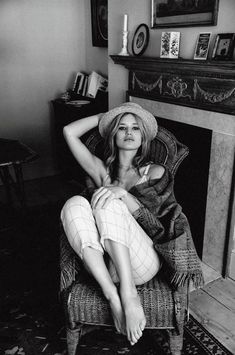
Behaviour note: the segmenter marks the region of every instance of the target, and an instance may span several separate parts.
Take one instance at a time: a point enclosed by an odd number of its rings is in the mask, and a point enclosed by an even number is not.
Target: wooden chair
[[[104,297],[100,288],[96,282],[83,268],[78,257],[70,246],[63,231],[61,237],[61,293],[66,317],[67,337],[68,355],[76,355],[76,349],[82,335],[86,333],[87,326],[114,326],[113,323],[108,303]],[[172,355],[177,355],[181,354],[183,342],[183,327],[185,319],[185,311],[187,304],[187,291],[188,286],[180,287],[174,290],[164,276],[164,271],[160,271],[153,279],[137,288],[144,310],[147,319],[146,330],[151,329],[163,329],[167,330],[169,345]],[[180,164],[188,153],[188,148],[184,145],[177,141],[173,134],[160,126],[157,136],[151,144],[151,149],[150,160],[154,162],[166,165],[171,171],[174,176]],[[102,158],[103,152],[103,141],[96,129],[91,133],[86,142],[87,147],[94,153]]]

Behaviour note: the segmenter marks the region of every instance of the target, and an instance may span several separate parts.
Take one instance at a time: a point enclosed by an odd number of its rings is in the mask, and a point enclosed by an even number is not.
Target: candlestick
[[[126,14],[124,14],[123,30],[123,31],[127,32],[125,31],[128,31],[128,15]]]
[[[123,31],[122,34],[123,32],[122,43],[122,49],[120,53],[119,54],[119,55],[128,56],[130,55],[128,51],[128,31]]]
[[[130,55],[128,51],[128,15],[126,14],[124,14],[123,24],[122,41],[122,49],[119,55],[128,56]]]

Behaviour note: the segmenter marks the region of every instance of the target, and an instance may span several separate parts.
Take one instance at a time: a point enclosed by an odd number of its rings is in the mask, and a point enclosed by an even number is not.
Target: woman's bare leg
[[[83,261],[86,268],[93,276],[100,285],[105,297],[109,301],[115,326],[118,331],[125,334],[125,325],[124,316],[119,295],[116,287],[112,280],[105,263],[103,256],[103,248],[100,244],[100,238],[89,202],[84,198],[80,196],[74,196],[66,202],[61,212],[61,218],[66,235],[71,246]]]
[[[133,346],[140,338],[144,329],[146,324],[146,320],[142,306],[137,292],[136,287],[133,281],[132,271],[130,260],[129,249],[124,245],[116,242],[109,239],[104,240],[105,247],[113,262],[116,268],[119,277],[120,283],[120,290],[121,300],[124,312],[126,325],[127,338]]]
[[[103,255],[101,252],[90,247],[85,247],[83,250],[83,261],[86,267],[99,284],[102,290],[105,297],[108,301],[110,305],[115,326],[118,332],[121,332],[122,334],[126,334],[125,327],[125,320],[120,299],[117,289],[115,285],[112,280],[104,261]]]

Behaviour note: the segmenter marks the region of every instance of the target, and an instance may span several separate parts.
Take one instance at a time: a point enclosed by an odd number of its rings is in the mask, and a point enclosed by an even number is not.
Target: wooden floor
[[[211,282],[210,282],[200,290],[194,290],[190,295],[190,313],[217,339],[228,349],[235,355],[235,282],[230,279],[219,278]]]
[[[190,313],[212,334],[227,348],[235,355],[235,282],[229,279],[224,279],[217,273],[205,264],[203,264],[203,270],[206,284],[201,290],[192,290],[190,293]],[[78,184],[72,181],[68,182],[63,181],[59,176],[30,181],[25,183],[26,198],[28,206],[40,205],[45,203],[65,200],[79,192],[81,188]],[[0,203],[5,202],[5,196],[3,188],[0,185]],[[17,204],[17,199],[14,200],[15,204]]]

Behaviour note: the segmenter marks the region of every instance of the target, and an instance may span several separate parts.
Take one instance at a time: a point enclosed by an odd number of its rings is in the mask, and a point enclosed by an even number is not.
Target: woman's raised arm
[[[98,126],[99,120],[103,114],[97,114],[92,116],[80,119],[68,125],[63,128],[63,133],[66,141],[73,155],[77,161],[88,174],[95,181],[96,185],[101,187],[104,176],[107,174],[104,163],[97,157],[90,152],[84,143],[80,139],[83,135],[92,129]]]

